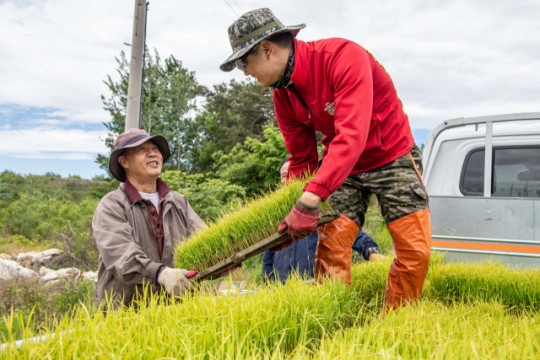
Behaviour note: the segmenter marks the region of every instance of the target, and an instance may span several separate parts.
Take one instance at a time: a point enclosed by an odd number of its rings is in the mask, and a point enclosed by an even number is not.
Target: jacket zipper
[[[306,103],[296,88],[294,84],[292,86],[293,91],[295,92],[299,99],[301,103],[308,112],[308,119],[312,120],[311,119],[311,113]]]

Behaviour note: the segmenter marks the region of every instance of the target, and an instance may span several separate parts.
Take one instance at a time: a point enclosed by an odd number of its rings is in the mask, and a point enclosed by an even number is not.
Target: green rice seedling
[[[351,287],[358,295],[360,300],[364,302],[367,306],[381,308],[383,303],[385,289],[389,271],[393,258],[389,257],[388,259],[367,262],[351,267],[352,282]],[[430,269],[425,281],[423,294],[426,295],[428,289],[430,289],[430,281],[431,269],[435,267],[444,266],[444,255],[437,253],[432,253],[429,265]]]
[[[458,286],[468,287],[468,282],[443,282],[445,278],[454,279],[459,273],[473,284],[494,272],[515,282],[523,281],[522,275],[512,273],[491,263],[483,264],[444,264],[440,255],[433,255],[421,303],[381,318],[380,308],[391,259],[354,266],[352,270],[353,282],[349,288],[341,282],[327,282],[321,285],[307,285],[300,279],[292,279],[284,286],[278,284],[259,288],[254,295],[235,297],[216,297],[205,294],[196,294],[172,305],[158,305],[156,298],[151,298],[147,306],[140,306],[138,311],[128,309],[110,313],[105,319],[100,312],[94,314],[81,307],[74,318],[63,318],[54,330],[58,334],[42,343],[26,343],[19,351],[12,347],[0,351],[0,358],[142,358],[219,359],[312,357],[325,359],[375,356],[382,359],[401,358],[405,359],[440,358],[450,359],[485,358],[532,358],[538,351],[540,332],[538,312],[526,307],[516,314],[508,306],[519,306],[524,303],[521,294],[537,284],[537,277],[524,287],[515,286],[517,295],[504,302],[505,297],[496,296],[497,291],[508,291],[495,277],[482,283],[483,290],[474,296],[453,299],[452,295]],[[25,337],[40,335],[27,328],[24,332]],[[10,342],[16,340],[11,332],[2,342]],[[8,316],[5,321],[10,329],[13,322]]]
[[[454,359],[458,360],[473,359],[538,359],[540,355],[540,319],[537,314],[525,313],[518,317],[512,316],[504,307],[497,303],[481,303],[474,305],[456,303],[448,307],[444,306],[439,302],[425,301],[416,306],[412,306],[386,316],[374,316],[365,321],[361,327],[354,327],[325,337],[315,351],[299,346],[290,358],[295,359],[361,359],[365,358],[388,359]]]
[[[288,214],[296,202],[302,195],[304,187],[308,180],[303,181],[294,181],[266,195],[248,201],[245,206],[233,208],[216,222],[212,224],[176,248],[176,267],[183,269],[201,271],[243,250],[276,232],[279,225]],[[327,202],[323,202],[320,207],[321,212],[331,210]]]
[[[430,285],[428,297],[434,299],[448,301],[470,303],[496,301],[503,305],[520,309],[531,309],[540,310],[540,271],[536,269],[526,269],[522,270],[508,267],[502,264],[489,261],[474,263],[449,263],[433,266],[428,275]]]
[[[105,319],[101,313],[92,315],[82,309],[73,320],[65,319],[56,330],[56,336],[49,338],[43,343],[26,343],[18,350],[11,346],[0,353],[1,358],[125,358],[230,359],[272,356],[276,353],[291,353],[299,344],[316,349],[321,338],[340,329],[362,323],[362,306],[357,300],[358,295],[340,282],[328,282],[322,285],[307,285],[300,279],[291,279],[286,286],[276,285],[263,288],[253,295],[237,297],[215,297],[202,294],[187,298],[180,303],[168,306],[158,305],[155,298],[137,312],[132,309],[109,313]],[[29,332],[26,336],[35,336]]]
[[[520,310],[528,309],[533,310],[540,310],[540,271],[535,269],[520,270],[489,261],[473,263],[445,263],[443,254],[432,253],[429,270],[423,287],[422,298],[428,300],[436,300],[448,303],[458,302],[472,304],[478,302],[487,302],[496,301],[502,305]],[[383,261],[371,262],[358,266],[352,267],[352,285],[365,301],[369,301],[372,306],[382,306],[382,302],[391,259]]]

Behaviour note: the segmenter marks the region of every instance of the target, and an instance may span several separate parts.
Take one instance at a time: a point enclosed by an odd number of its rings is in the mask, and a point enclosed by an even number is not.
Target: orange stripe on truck
[[[505,245],[497,244],[472,243],[460,242],[438,241],[432,241],[432,246],[450,248],[470,249],[483,250],[509,251],[511,252],[534,253],[540,253],[540,247],[528,246]]]

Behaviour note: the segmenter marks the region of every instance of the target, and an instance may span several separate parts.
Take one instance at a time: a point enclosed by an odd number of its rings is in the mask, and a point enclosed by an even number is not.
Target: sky
[[[417,143],[424,143],[431,129],[446,119],[475,116],[540,111],[540,2],[513,0],[456,1],[382,0],[377,1],[339,0],[262,1],[256,0],[156,0],[150,2],[147,26],[147,45],[158,50],[162,58],[173,55],[182,61],[184,66],[195,72],[199,82],[208,86],[245,77],[238,71],[223,73],[218,68],[231,52],[226,29],[244,12],[268,6],[286,26],[304,23],[308,26],[297,37],[305,41],[336,37],[353,40],[370,51],[391,75],[408,116]],[[87,178],[103,173],[94,161],[97,154],[108,152],[102,140],[107,135],[103,123],[110,119],[99,97],[109,93],[103,81],[109,76],[116,80],[116,57],[122,50],[129,53],[133,24],[134,0],[96,0],[90,1],[48,0],[0,0],[0,171],[7,169],[20,173],[40,174],[50,171],[66,176],[74,174]]]

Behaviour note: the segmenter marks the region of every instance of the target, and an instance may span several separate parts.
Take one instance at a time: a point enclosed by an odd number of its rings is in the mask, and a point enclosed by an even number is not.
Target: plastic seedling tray
[[[201,281],[207,279],[212,279],[215,275],[235,266],[250,258],[262,253],[267,250],[275,247],[289,241],[289,237],[287,232],[280,234],[276,232],[272,235],[220,262],[200,272],[192,278],[189,278],[194,281]],[[321,226],[330,222],[340,217],[339,211],[335,210],[323,213],[319,215],[318,226]]]

